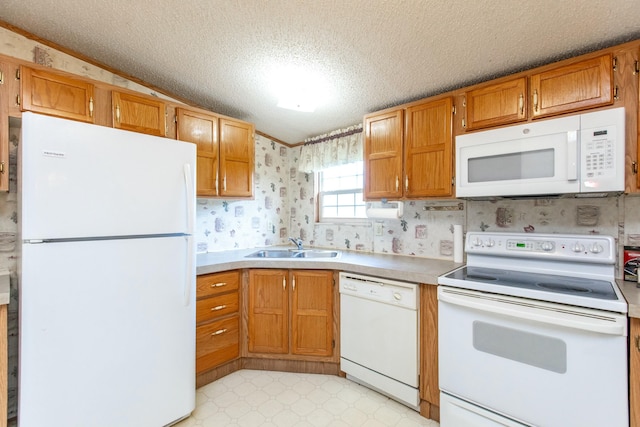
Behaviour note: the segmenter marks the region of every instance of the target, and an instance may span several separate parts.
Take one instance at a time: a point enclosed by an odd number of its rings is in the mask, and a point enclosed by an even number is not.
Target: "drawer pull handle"
[[[210,335],[213,337],[214,336],[220,335],[228,331],[227,330],[226,328],[224,329],[222,329],[218,330]]]
[[[211,311],[216,311],[221,310],[227,307],[226,305],[221,305],[211,308]]]
[[[225,286],[227,285],[227,282],[217,282],[219,283],[212,284],[211,287],[214,288]]]

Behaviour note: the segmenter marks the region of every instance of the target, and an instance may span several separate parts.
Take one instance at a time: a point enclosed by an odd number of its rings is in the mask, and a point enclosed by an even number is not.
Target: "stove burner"
[[[561,292],[574,293],[591,293],[593,290],[582,287],[574,286],[565,284],[555,283],[536,283],[537,287],[553,291]]]

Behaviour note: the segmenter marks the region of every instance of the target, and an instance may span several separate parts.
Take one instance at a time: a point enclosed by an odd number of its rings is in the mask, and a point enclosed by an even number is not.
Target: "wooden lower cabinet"
[[[640,318],[630,318],[630,331],[629,335],[630,339],[629,354],[629,387],[630,427],[640,427]]]
[[[239,357],[240,349],[239,291],[241,275],[240,271],[232,271],[198,276],[196,284],[197,289],[196,312],[196,374],[210,370]]]
[[[439,408],[440,404],[439,397],[438,364],[438,312],[437,289],[437,285],[426,285],[422,284],[420,292],[420,352],[421,356],[420,361],[420,380],[419,391],[421,401],[420,410],[421,415],[427,418],[439,420]]]
[[[249,354],[253,356],[257,354],[270,355],[289,355],[319,357],[332,357],[334,347],[334,320],[333,316],[334,286],[333,271],[323,270],[251,269],[249,273],[248,312],[248,328],[247,345]]]

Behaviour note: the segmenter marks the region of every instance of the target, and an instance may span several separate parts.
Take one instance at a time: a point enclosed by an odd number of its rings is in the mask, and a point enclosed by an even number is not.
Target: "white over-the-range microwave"
[[[456,197],[480,197],[539,196],[564,194],[591,195],[624,192],[625,126],[625,108],[617,108],[472,133],[456,137]]]

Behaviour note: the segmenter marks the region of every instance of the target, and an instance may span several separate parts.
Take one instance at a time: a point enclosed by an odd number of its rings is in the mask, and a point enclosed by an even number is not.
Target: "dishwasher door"
[[[418,387],[419,383],[418,316],[418,285],[414,284],[342,273],[340,279],[340,326],[341,369],[349,375],[414,408],[419,404]]]

